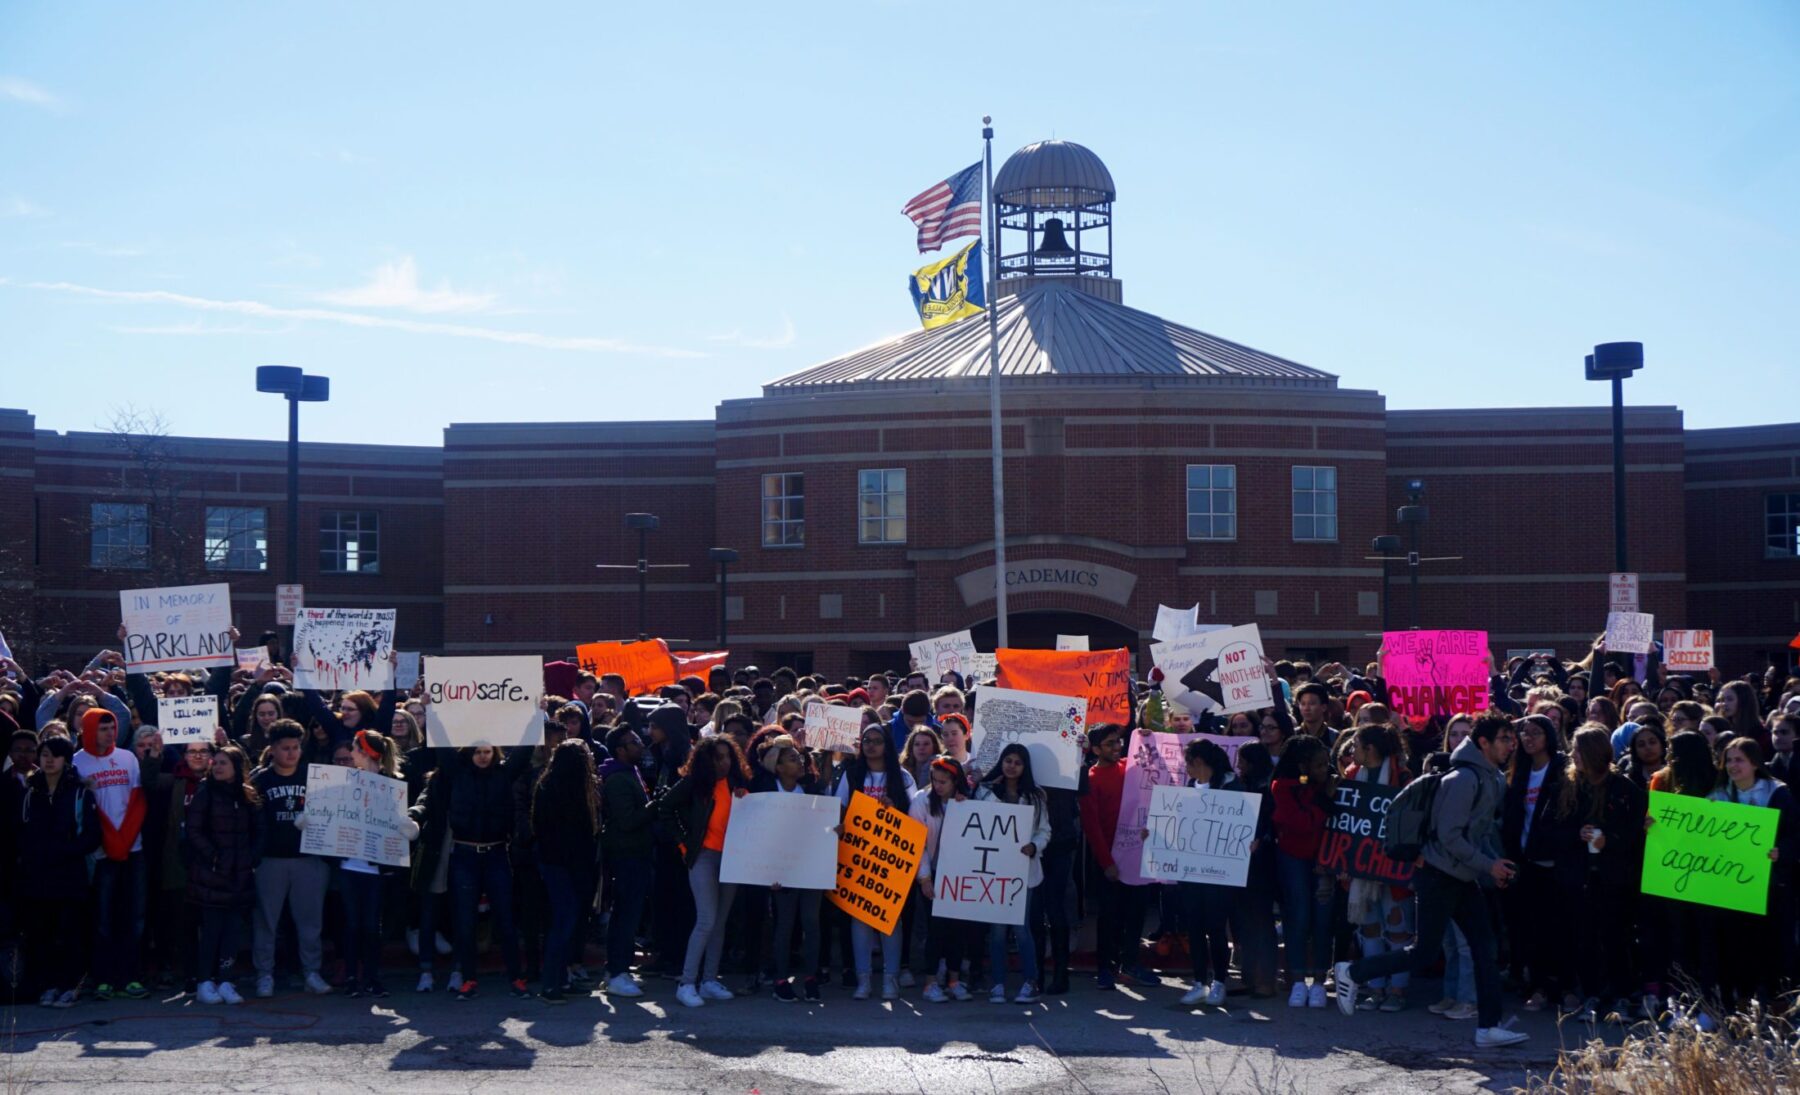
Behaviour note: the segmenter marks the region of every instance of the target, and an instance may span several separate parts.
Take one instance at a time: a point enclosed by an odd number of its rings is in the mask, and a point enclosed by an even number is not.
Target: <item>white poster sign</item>
[[[404,781],[347,767],[312,764],[308,768],[305,808],[307,824],[302,832],[301,853],[359,860],[400,867],[409,866],[409,842],[400,835],[400,823],[406,812],[406,786]]]
[[[1640,606],[1640,590],[1639,575],[1635,573],[1612,573],[1609,577],[1609,610],[1614,612],[1637,613]]]
[[[129,672],[144,673],[167,669],[231,666],[236,662],[230,632],[232,627],[229,586],[223,583],[153,588],[120,591],[121,620],[126,630],[124,657]]]
[[[1023,925],[1027,906],[1030,859],[1020,850],[1030,840],[1033,808],[1026,805],[1009,805],[990,800],[945,803],[936,869],[932,882],[931,914],[960,920],[1013,925]]]
[[[254,673],[271,664],[266,645],[256,647],[236,647],[237,668],[241,671]]]
[[[543,713],[538,706],[543,682],[543,658],[535,656],[496,656],[488,657],[424,657],[423,670],[426,680],[426,743],[432,747],[511,746],[535,746],[543,743]]]
[[[1159,604],[1152,634],[1154,640],[1160,642],[1175,640],[1195,633],[1199,630],[1197,618],[1199,607],[1197,603],[1188,609],[1172,608]]]
[[[1264,650],[1257,624],[1250,624],[1214,630],[1159,644],[1152,649],[1153,661],[1164,673],[1163,689],[1166,697],[1197,713],[1212,711],[1228,714],[1271,706],[1270,680],[1264,664]]]
[[[1663,663],[1667,669],[1708,670],[1714,667],[1714,639],[1712,630],[1664,630],[1664,642]]]
[[[394,688],[403,691],[409,691],[419,683],[421,672],[421,652],[396,652]]]
[[[12,651],[5,638],[3,631],[0,631],[0,658],[12,659],[13,655]]]
[[[979,689],[972,723],[969,765],[985,773],[994,770],[1004,746],[1015,741],[1024,745],[1030,757],[1034,781],[1040,786],[1076,790],[1085,754],[1087,703],[1085,697],[1066,697],[988,686]]]
[[[301,607],[296,618],[292,658],[295,686],[304,689],[334,690],[355,689],[381,691],[393,687],[393,668],[390,662],[397,609],[382,609]]]
[[[1088,651],[1090,642],[1089,636],[1083,635],[1059,635],[1056,640],[1055,650],[1060,651]]]
[[[836,886],[840,805],[835,797],[776,791],[750,794],[733,801],[720,867],[720,882],[764,886],[777,883],[789,889],[830,890]]]
[[[293,626],[303,603],[303,584],[277,584],[276,589],[277,617],[277,626]]]
[[[975,657],[971,683],[985,682],[993,680],[997,673],[997,655],[993,653],[977,653]]]
[[[862,710],[858,707],[834,705],[816,700],[808,703],[805,709],[805,720],[803,725],[804,743],[809,749],[855,756],[859,749],[862,724]]]
[[[977,652],[970,632],[966,630],[909,644],[914,669],[925,673],[932,684],[936,685],[944,673],[953,672],[967,674],[973,669]]]
[[[219,723],[217,696],[209,694],[185,697],[158,697],[156,725],[166,746],[191,742],[213,743]]]
[[[1143,827],[1148,831],[1142,850],[1142,874],[1156,881],[1203,883],[1235,887],[1245,886],[1260,804],[1260,795],[1201,787],[1157,786],[1151,790],[1149,812]]]
[[[1605,646],[1609,652],[1648,654],[1652,644],[1654,616],[1650,614],[1614,611],[1607,616]]]

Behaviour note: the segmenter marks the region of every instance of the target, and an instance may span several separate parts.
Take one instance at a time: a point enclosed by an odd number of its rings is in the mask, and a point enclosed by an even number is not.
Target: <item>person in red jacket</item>
[[[147,809],[137,757],[129,751],[115,748],[119,726],[114,713],[104,708],[91,708],[83,713],[80,724],[82,748],[73,758],[74,769],[98,804],[104,855],[96,864],[93,876],[93,897],[96,926],[92,967],[96,999],[111,1000],[116,985],[129,998],[140,999],[148,995],[138,976],[139,947],[144,921],[146,882],[142,861],[141,830]]]
[[[1117,723],[1099,723],[1088,731],[1088,746],[1095,762],[1085,771],[1079,807],[1082,826],[1089,847],[1104,876],[1098,887],[1097,986],[1109,990],[1114,988],[1118,973],[1144,984],[1158,984],[1158,978],[1138,962],[1144,906],[1144,890],[1123,884],[1111,853],[1121,807],[1125,767],[1123,754],[1126,743],[1126,729]]]
[[[1290,978],[1289,1007],[1326,1007],[1325,971],[1329,967],[1333,934],[1332,912],[1335,901],[1334,880],[1316,865],[1332,795],[1332,771],[1328,749],[1322,740],[1301,733],[1290,739],[1275,770],[1271,785],[1273,832],[1277,845],[1276,870],[1282,907],[1282,934]]]

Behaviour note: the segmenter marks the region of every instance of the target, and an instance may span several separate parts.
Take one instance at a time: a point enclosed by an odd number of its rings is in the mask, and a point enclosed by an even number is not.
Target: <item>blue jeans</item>
[[[612,904],[606,944],[606,969],[609,977],[629,973],[635,948],[635,937],[653,881],[654,859],[649,856],[630,857],[612,856],[607,860],[611,871],[611,894]]]
[[[132,852],[123,862],[101,857],[94,868],[93,884],[95,925],[93,971],[96,983],[122,987],[138,979],[139,943],[143,936],[145,916],[146,880],[141,852]]]
[[[458,965],[466,978],[473,980],[477,976],[476,922],[480,897],[485,893],[493,916],[494,934],[499,940],[508,983],[519,978],[519,954],[512,907],[513,897],[512,876],[504,843],[483,853],[465,844],[454,844],[451,852],[450,879],[456,939],[455,944]]]
[[[1004,987],[1008,971],[1006,944],[1008,931],[1015,932],[1017,940],[1017,948],[1021,970],[1024,980],[1035,984],[1040,976],[1034,939],[1029,915],[1025,922],[1019,925],[991,924],[988,929],[990,972],[995,986]]]
[[[1475,1004],[1476,997],[1471,950],[1466,938],[1455,924],[1451,923],[1447,928],[1443,942],[1444,958],[1445,963],[1442,990],[1444,997],[1455,1000],[1460,1003]]]
[[[371,986],[380,984],[379,969],[382,945],[380,928],[383,880],[380,875],[342,869],[338,872],[345,915],[345,932],[350,942],[347,958],[346,979],[351,986]],[[426,942],[421,940],[421,953],[425,951]]]
[[[1277,848],[1277,874],[1282,905],[1282,934],[1291,981],[1298,982],[1309,976],[1322,976],[1329,965],[1332,945],[1332,913],[1334,901],[1333,888],[1321,886],[1312,861],[1293,856]]]
[[[898,929],[888,934],[881,934],[861,920],[852,918],[851,933],[855,969],[859,978],[872,976],[874,947],[879,938],[883,957],[883,976],[897,977],[900,971],[900,937]]]
[[[538,863],[538,872],[546,891],[549,919],[542,956],[542,983],[545,989],[566,989],[572,939],[579,911],[574,872],[561,865]]]
[[[1501,1021],[1502,1001],[1494,932],[1486,898],[1477,882],[1464,882],[1427,865],[1415,872],[1413,886],[1418,902],[1417,917],[1418,931],[1412,944],[1378,956],[1362,958],[1350,964],[1350,978],[1359,983],[1405,970],[1419,973],[1432,964],[1441,948],[1447,927],[1453,923],[1461,929],[1470,947],[1477,1002],[1479,1027],[1493,1027]]]

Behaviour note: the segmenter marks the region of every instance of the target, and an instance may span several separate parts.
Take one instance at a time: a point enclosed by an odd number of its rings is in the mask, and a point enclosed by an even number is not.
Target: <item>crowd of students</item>
[[[743,666],[629,696],[622,680],[562,666],[548,681],[542,746],[439,749],[426,746],[423,692],[327,695],[295,688],[273,632],[261,669],[136,675],[110,650],[78,670],[35,674],[0,658],[0,725],[11,737],[0,789],[0,942],[12,946],[10,989],[47,1007],[147,995],[226,1005],[275,994],[282,976],[307,993],[387,997],[388,946],[404,941],[419,991],[478,997],[497,964],[503,993],[557,1005],[597,987],[621,999],[644,994],[644,977],[667,977],[690,1008],[765,993],[780,1001],[821,1001],[841,983],[851,1000],[893,999],[918,986],[921,1000],[1027,1004],[1071,991],[1071,944],[1092,914],[1096,987],[1158,991],[1185,949],[1192,966],[1184,1007],[1284,995],[1288,1007],[1391,1013],[1407,1008],[1412,981],[1443,969],[1434,1015],[1475,1022],[1478,1045],[1503,1047],[1525,1037],[1501,1023],[1503,993],[1586,1020],[1670,1017],[1708,1025],[1753,999],[1779,1009],[1800,977],[1796,881],[1800,820],[1789,785],[1800,718],[1800,680],[1772,668],[1755,680],[1681,676],[1594,651],[1575,664],[1544,656],[1513,659],[1493,676],[1490,711],[1411,724],[1388,705],[1379,660],[1363,669],[1270,662],[1273,707],[1201,718],[1162,700],[1155,674],[1134,686],[1136,721],[1151,729],[1249,739],[1231,754],[1209,737],[1185,745],[1189,784],[1257,794],[1261,803],[1246,885],[1127,885],[1114,858],[1131,726],[1095,724],[1078,790],[1041,787],[1025,747],[1010,744],[987,772],[974,767],[969,733],[981,683],[894,673],[843,681]],[[928,843],[898,928],[884,935],[814,891],[724,883],[719,870],[737,799],[759,792],[876,798],[924,823]],[[1767,913],[1757,916],[1639,893],[1649,790],[1771,807],[1779,812]],[[932,886],[946,804],[969,798],[1030,806],[1028,917],[1017,928],[933,915]],[[1329,873],[1316,863],[1338,781],[1401,788],[1424,772],[1442,772],[1416,871],[1405,887]],[[344,765],[406,781],[410,868],[303,853],[307,765]],[[155,700],[206,691],[222,700],[214,739],[164,746]],[[853,756],[807,747],[804,709],[811,701],[860,708],[863,728]],[[585,968],[589,942],[603,944],[604,972]],[[1685,987],[1701,1002],[1670,1012]]]

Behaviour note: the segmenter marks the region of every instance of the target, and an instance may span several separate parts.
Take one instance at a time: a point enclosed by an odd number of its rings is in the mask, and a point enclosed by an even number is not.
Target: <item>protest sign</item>
[[[151,588],[120,591],[121,620],[126,631],[124,655],[128,672],[145,673],[163,669],[231,666],[236,663],[230,633],[232,625],[228,584],[214,584]]]
[[[1669,669],[1707,670],[1714,667],[1714,645],[1713,632],[1709,630],[1665,630],[1663,642],[1663,664]]]
[[[997,658],[995,654],[978,652],[975,656],[971,683],[975,683],[992,681],[995,677],[997,672]]]
[[[986,923],[1021,925],[1025,921],[1030,860],[1020,849],[1031,839],[1033,806],[1011,805],[986,799],[945,802],[938,848],[937,870],[932,880],[931,916]]]
[[[834,905],[883,934],[892,934],[900,920],[902,908],[914,881],[925,847],[927,832],[925,825],[881,800],[856,791],[843,818],[837,852],[836,885],[829,896]]]
[[[1179,786],[1187,780],[1184,752],[1187,743],[1198,738],[1199,734],[1157,733],[1138,730],[1132,732],[1126,754],[1119,814],[1111,854],[1119,873],[1119,881],[1134,886],[1150,884],[1154,880],[1145,876],[1141,869],[1142,831],[1145,827],[1153,790],[1160,786]]]
[[[1056,641],[1055,650],[1060,651],[1088,651],[1090,645],[1088,636],[1083,635],[1075,636],[1058,634]]]
[[[392,687],[393,675],[390,659],[397,609],[383,609],[302,607],[296,617],[292,662],[295,686],[304,689],[332,690],[353,689],[380,691]]]
[[[946,635],[910,643],[909,648],[914,669],[927,675],[928,680],[935,686],[946,672],[968,673],[974,665],[977,652],[969,631],[965,630]]]
[[[1095,651],[1053,651],[1004,648],[997,651],[996,684],[1001,687],[1048,694],[1086,697],[1088,723],[1113,722],[1128,726],[1132,722],[1131,660],[1129,651],[1122,649]]]
[[[165,746],[197,742],[213,745],[219,724],[217,696],[209,694],[184,697],[157,697],[156,724]]]
[[[12,651],[5,638],[3,631],[0,631],[0,658],[12,659],[13,655]]]
[[[1187,609],[1172,608],[1159,604],[1152,634],[1153,639],[1158,642],[1169,641],[1189,636],[1198,632],[1197,616],[1198,612],[1198,603]]]
[[[983,772],[992,772],[1005,745],[1016,742],[1026,746],[1035,782],[1040,786],[1076,790],[1085,753],[1086,702],[1079,697],[1049,695],[991,686],[980,689],[974,712],[969,746],[970,766]]]
[[[779,884],[784,887],[822,891],[834,888],[837,868],[839,805],[836,797],[774,791],[746,795],[733,802],[720,864],[720,882],[764,886]]]
[[[659,638],[637,643],[597,642],[577,645],[576,660],[582,669],[601,676],[614,672],[623,678],[627,695],[634,696],[648,693],[676,681],[674,663],[666,643]]]
[[[279,584],[276,586],[277,626],[292,626],[296,621],[299,612],[303,605],[303,584]]]
[[[1271,706],[1270,682],[1258,626],[1250,624],[1213,630],[1158,644],[1152,648],[1152,659],[1164,675],[1164,695],[1196,713],[1215,711],[1225,714]]]
[[[707,680],[712,669],[725,665],[729,657],[729,651],[694,652],[690,651],[672,651],[671,655],[677,677],[694,676]]]
[[[1256,794],[1203,787],[1159,786],[1153,789],[1144,828],[1150,832],[1141,849],[1140,873],[1151,881],[1200,883],[1244,887],[1262,799]]]
[[[1389,686],[1389,704],[1417,725],[1434,716],[1485,712],[1489,705],[1488,637],[1485,631],[1459,630],[1386,631],[1383,636],[1382,672]]]
[[[249,647],[236,647],[237,669],[253,673],[271,664],[267,646]]]
[[[1607,616],[1605,647],[1608,652],[1648,654],[1651,650],[1654,615],[1632,612],[1612,612]]]
[[[421,652],[396,652],[394,679],[394,687],[401,691],[409,691],[419,683],[421,674]]]
[[[1637,613],[1640,606],[1640,586],[1638,574],[1626,572],[1609,574],[1609,610],[1614,612]]]
[[[1409,886],[1414,870],[1414,863],[1390,859],[1382,850],[1387,814],[1398,789],[1360,781],[1340,780],[1335,787],[1334,798],[1327,816],[1326,829],[1316,860],[1332,876],[1345,872],[1352,878],[1372,880],[1400,886]]]
[[[374,863],[403,867],[409,865],[409,842],[400,835],[400,822],[406,815],[406,786],[404,781],[347,767],[311,764],[307,768],[306,814],[307,824],[302,834],[300,851],[304,854],[361,859]]]
[[[804,744],[810,749],[853,756],[859,752],[862,724],[862,711],[860,707],[835,705],[815,700],[807,704],[803,726]]]
[[[449,657],[423,657],[427,722],[425,743],[435,748],[487,745],[507,747],[540,745],[543,741],[543,713],[538,706],[543,670],[543,658],[532,656]]]
[[[1781,812],[1771,808],[1702,799],[1654,790],[1649,792],[1648,815],[1652,822],[1646,833],[1640,891],[1665,898],[1766,915],[1772,863],[1768,856],[1775,838]]]

